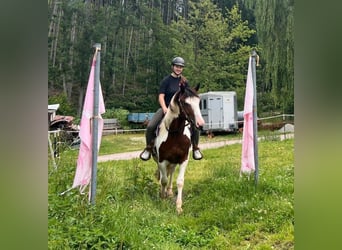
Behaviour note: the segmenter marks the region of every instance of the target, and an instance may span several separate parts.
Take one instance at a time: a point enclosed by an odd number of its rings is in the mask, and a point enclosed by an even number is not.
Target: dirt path
[[[142,150],[141,151],[137,151],[120,153],[107,155],[98,156],[98,162],[103,162],[117,160],[127,160],[137,158],[139,158],[139,154],[140,154]],[[205,150],[203,149],[217,148],[238,143],[241,143],[241,139],[239,140],[228,140],[217,142],[215,142],[203,143],[199,145],[201,149]],[[286,134],[286,138],[285,139],[283,134],[279,136],[281,140],[282,140],[295,137],[294,136],[294,134]]]

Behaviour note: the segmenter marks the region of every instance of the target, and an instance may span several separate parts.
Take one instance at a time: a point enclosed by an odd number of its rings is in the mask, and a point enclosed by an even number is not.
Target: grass
[[[259,160],[259,182],[256,189],[253,179],[239,178],[241,155],[241,145],[237,144],[215,149],[203,150],[205,157],[200,161],[190,160],[185,177],[183,205],[183,214],[179,216],[176,212],[174,199],[160,200],[158,193],[160,188],[154,177],[156,166],[153,161],[143,162],[137,159],[98,163],[96,205],[88,205],[88,196],[79,194],[78,190],[73,190],[62,196],[58,195],[71,186],[75,172],[78,151],[64,151],[57,171],[49,161],[48,219],[49,223],[48,232],[49,236],[48,249],[251,249],[294,249],[294,180],[293,139],[282,141],[273,139],[269,140],[266,138],[258,144]],[[141,150],[145,140],[134,139],[138,135],[124,135],[120,138],[102,138],[100,154],[127,151]],[[208,139],[201,137],[201,143]],[[228,139],[224,135],[221,139]],[[120,139],[120,143],[114,141]]]

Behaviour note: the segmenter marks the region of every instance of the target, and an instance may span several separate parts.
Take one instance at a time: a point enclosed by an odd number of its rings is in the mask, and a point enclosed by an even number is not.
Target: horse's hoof
[[[168,197],[173,197],[173,193],[172,189],[168,189],[167,194]]]
[[[167,193],[165,192],[161,192],[160,195],[161,200],[162,199],[166,199],[167,197]]]

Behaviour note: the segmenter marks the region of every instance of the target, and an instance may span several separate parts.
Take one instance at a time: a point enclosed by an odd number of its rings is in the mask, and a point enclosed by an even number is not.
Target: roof
[[[236,92],[234,91],[210,91],[208,92],[199,94],[200,96],[211,95],[223,96],[227,96],[236,95]]]
[[[54,130],[60,128],[62,129],[71,127],[73,122],[74,118],[73,116],[70,116],[56,115],[53,119],[50,124],[50,130]]]
[[[48,105],[48,111],[54,111],[58,110],[58,109],[60,105],[61,104],[50,104],[52,105]]]

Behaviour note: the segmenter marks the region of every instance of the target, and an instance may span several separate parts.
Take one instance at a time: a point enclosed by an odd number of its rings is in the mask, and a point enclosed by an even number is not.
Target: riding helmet
[[[183,67],[185,66],[185,62],[183,58],[181,57],[175,57],[172,61],[172,65],[174,65],[183,66]]]

